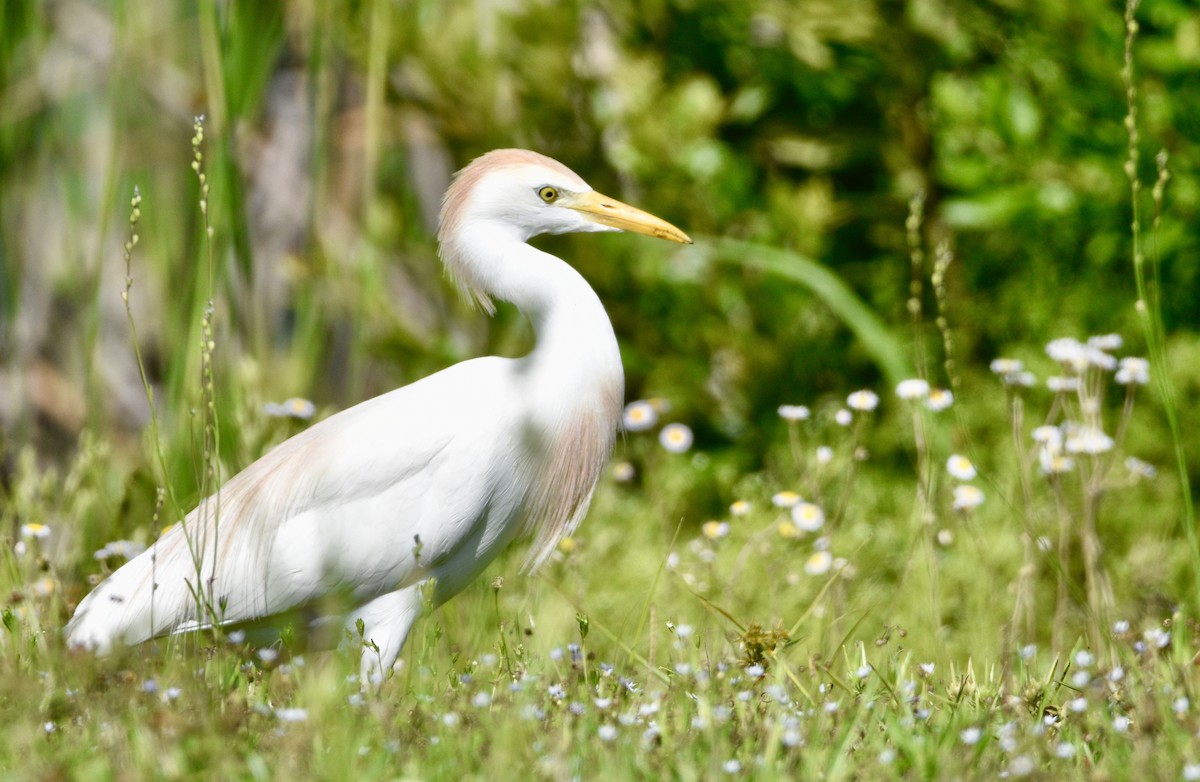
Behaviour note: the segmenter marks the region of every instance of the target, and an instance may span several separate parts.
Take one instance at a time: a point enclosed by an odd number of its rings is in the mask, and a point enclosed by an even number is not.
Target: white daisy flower
[[[1087,342],[1088,346],[1105,351],[1110,351],[1119,350],[1123,345],[1123,338],[1118,333],[1109,333],[1111,334],[1093,336],[1089,338]]]
[[[825,446],[819,446],[816,450],[816,459],[819,464],[824,465],[831,462],[834,454],[832,448]]]
[[[778,411],[779,416],[784,419],[790,421],[800,421],[807,420],[810,416],[810,411],[808,407],[803,405],[794,405],[787,404],[779,406]]]
[[[650,429],[657,423],[658,414],[651,402],[644,400],[638,400],[628,404],[624,410],[622,418],[624,428],[631,432],[644,431]]]
[[[878,406],[879,398],[877,394],[867,389],[852,392],[847,398],[847,404],[851,409],[866,412],[873,411]]]
[[[950,390],[938,388],[932,388],[929,392],[925,404],[927,408],[935,412],[939,412],[948,408],[953,405],[954,398],[953,394]]]
[[[1054,475],[1067,473],[1073,471],[1075,464],[1074,459],[1062,453],[1058,448],[1042,447],[1038,455],[1041,472],[1045,475]]]
[[[964,484],[955,487],[953,491],[953,509],[963,511],[970,511],[982,504],[985,498],[983,492],[973,485]]]
[[[1000,357],[992,360],[989,365],[990,371],[997,375],[1006,376],[1017,373],[1023,370],[1023,362],[1017,359]]]
[[[678,423],[671,423],[662,429],[659,436],[660,443],[666,450],[672,453],[683,453],[689,450],[694,440],[692,430],[684,424]]]
[[[287,417],[306,420],[312,417],[315,412],[315,404],[309,400],[297,397],[292,397],[279,404],[269,402],[264,405],[263,410],[270,417]]]
[[[923,399],[929,396],[931,390],[928,382],[919,378],[912,378],[901,381],[896,387],[895,392],[900,399],[911,400]]]
[[[1115,376],[1116,383],[1123,385],[1146,385],[1149,381],[1149,363],[1147,359],[1135,357],[1123,357],[1119,363],[1120,367]]]
[[[831,569],[833,561],[832,555],[827,551],[818,551],[811,555],[805,563],[805,571],[810,575],[821,575],[825,574]]]
[[[1129,472],[1136,477],[1149,479],[1157,476],[1157,469],[1152,465],[1135,457],[1130,456],[1125,460],[1124,465]]]
[[[808,532],[815,532],[823,527],[825,520],[825,514],[819,506],[808,502],[802,502],[793,507],[791,513],[793,522],[801,529]]]
[[[796,492],[785,490],[774,494],[772,498],[772,502],[776,507],[785,508],[791,508],[797,505],[803,499]]]
[[[725,537],[729,534],[730,528],[729,522],[717,521],[709,521],[702,525],[701,531],[704,536],[712,540],[720,539]]]
[[[1049,357],[1075,373],[1082,373],[1089,366],[1089,351],[1085,345],[1072,338],[1061,338],[1052,341],[1046,345],[1046,352]]]
[[[835,414],[835,422],[842,426],[848,426],[853,422],[852,413],[848,410],[843,408],[838,410]]]
[[[946,464],[946,468],[950,475],[956,479],[965,481],[974,479],[977,475],[977,470],[968,458],[959,454],[955,454],[950,456]]]
[[[1048,389],[1056,393],[1062,393],[1075,392],[1079,390],[1080,386],[1079,378],[1072,376],[1053,376],[1046,379],[1046,384]]]
[[[1038,443],[1051,448],[1057,449],[1061,447],[1062,441],[1062,432],[1058,427],[1049,425],[1044,425],[1036,428],[1031,434],[1033,440]]]
[[[1066,450],[1071,453],[1082,453],[1094,455],[1110,451],[1114,446],[1114,440],[1095,426],[1084,426],[1077,428],[1067,436],[1065,444]]]
[[[51,535],[51,528],[47,525],[40,523],[32,522],[30,523],[22,524],[20,528],[20,534],[22,538],[30,539],[45,540]]]

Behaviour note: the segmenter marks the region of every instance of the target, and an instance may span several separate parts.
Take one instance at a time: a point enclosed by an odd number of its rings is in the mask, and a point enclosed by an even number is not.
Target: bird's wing
[[[84,599],[66,631],[71,644],[106,650],[115,641],[131,644],[189,627],[250,621],[301,606],[335,592],[359,602],[414,582],[465,543],[481,546],[488,539],[482,528],[497,504],[511,510],[520,500],[501,496],[516,476],[502,474],[514,454],[501,452],[513,438],[505,436],[506,410],[515,396],[506,360],[477,358],[336,414],[281,444],[226,483],[144,553],[127,563]]]

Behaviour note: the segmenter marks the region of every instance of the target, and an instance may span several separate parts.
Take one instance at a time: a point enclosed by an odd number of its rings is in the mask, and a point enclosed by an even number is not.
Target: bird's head
[[[683,243],[692,243],[687,234],[664,220],[595,191],[580,177],[558,161],[532,151],[517,149],[493,150],[476,159],[458,173],[443,198],[438,236],[443,260],[471,296],[491,312],[490,300],[473,273],[465,254],[472,233],[484,232],[518,237],[522,242],[536,235],[604,231],[630,231]]]

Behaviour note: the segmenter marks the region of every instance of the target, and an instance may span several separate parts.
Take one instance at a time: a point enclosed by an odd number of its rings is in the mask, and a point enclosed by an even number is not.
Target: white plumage
[[[432,578],[434,604],[445,602],[473,579],[522,531],[535,538],[526,568],[537,568],[582,518],[612,446],[622,409],[623,373],[615,337],[601,302],[581,276],[563,261],[526,244],[535,234],[626,229],[686,243],[691,240],[671,224],[595,192],[581,178],[554,160],[525,150],[496,150],[477,159],[459,173],[444,198],[439,236],[443,261],[470,296],[491,312],[493,296],[511,301],[532,319],[537,339],[532,353],[519,359],[488,357],[467,361],[336,414],[277,447],[229,481],[146,551],[115,572],[82,601],[66,630],[69,644],[105,653],[113,647],[218,624],[241,626],[270,639],[289,625],[302,630],[331,626],[334,638],[363,624],[362,678],[379,682],[392,666],[423,603],[421,585]],[[209,608],[194,597],[198,588]]]

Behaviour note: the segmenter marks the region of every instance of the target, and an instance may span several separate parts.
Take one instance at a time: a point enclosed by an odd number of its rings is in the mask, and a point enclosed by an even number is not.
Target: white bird
[[[627,230],[690,244],[689,236],[667,222],[596,192],[566,166],[535,152],[508,148],[483,155],[458,173],[443,199],[438,236],[442,261],[469,297],[491,314],[494,297],[511,302],[533,320],[535,348],[523,358],[486,357],[469,360],[338,413],[287,440],[231,479],[144,552],[113,573],[80,603],[66,630],[69,645],[107,654],[113,647],[218,626],[247,628],[261,638],[322,625],[362,642],[361,674],[364,685],[380,682],[393,665],[429,591],[439,605],[464,588],[521,532],[534,537],[525,569],[535,570],[580,523],[612,448],[622,409],[624,380],[617,342],[603,305],[582,276],[565,262],[526,243],[536,234]]]

